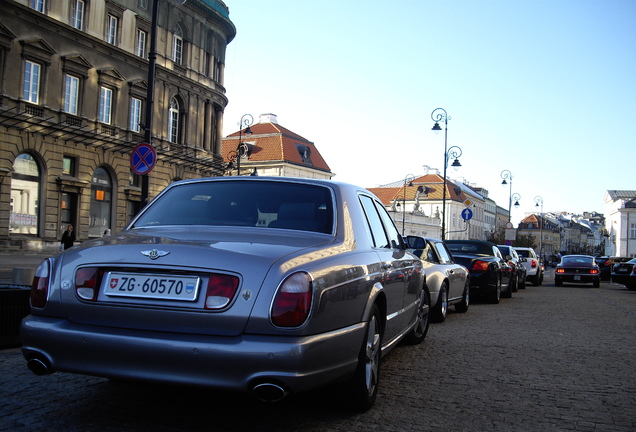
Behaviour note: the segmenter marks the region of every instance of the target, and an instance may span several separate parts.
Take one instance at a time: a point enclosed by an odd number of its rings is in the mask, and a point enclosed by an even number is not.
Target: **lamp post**
[[[441,236],[443,242],[445,239],[446,213],[446,193],[447,177],[446,179],[448,162],[450,157],[456,158],[455,159],[452,165],[455,169],[457,169],[462,166],[458,159],[461,156],[462,152],[461,148],[454,146],[448,149],[447,144],[447,129],[448,121],[450,118],[447,113],[443,108],[437,108],[432,112],[431,117],[435,123],[432,129],[437,135],[441,129],[439,122],[443,121],[445,125],[444,132],[444,157],[443,180],[443,191]]]
[[[153,109],[155,84],[156,66],[157,50],[156,46],[157,42],[158,12],[158,6],[159,0],[153,0],[151,17],[150,44],[148,55],[147,93],[146,98],[146,105],[144,131],[144,142],[152,146]],[[148,174],[141,175],[141,209],[148,203],[149,193],[149,181]]]
[[[413,186],[412,181],[414,180],[415,176],[411,174],[408,174],[404,179],[404,184],[402,189],[403,193],[402,208],[402,235],[404,238],[405,232],[405,205],[406,193],[407,181],[409,187]]]
[[[535,203],[535,207],[539,207],[540,205],[540,213],[539,226],[540,230],[539,249],[539,253],[541,259],[543,256],[542,240],[543,210],[543,198],[540,196],[536,196],[534,199]]]
[[[236,155],[237,165],[237,176],[240,176],[240,161],[242,156],[247,153],[247,149],[242,145],[242,134],[251,135],[252,133],[250,127],[253,123],[254,120],[252,115],[248,114],[244,114],[241,118],[239,124],[239,143],[237,147]],[[245,128],[245,131],[242,129]]]

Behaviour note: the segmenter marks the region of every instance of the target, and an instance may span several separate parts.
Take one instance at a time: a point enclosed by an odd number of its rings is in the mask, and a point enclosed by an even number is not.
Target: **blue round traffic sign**
[[[131,153],[130,162],[131,169],[138,175],[147,175],[154,168],[157,158],[156,151],[152,145],[147,143],[141,143],[136,146]]]
[[[463,219],[464,220],[469,220],[472,218],[473,214],[472,210],[465,208],[466,209],[462,210],[461,215]]]

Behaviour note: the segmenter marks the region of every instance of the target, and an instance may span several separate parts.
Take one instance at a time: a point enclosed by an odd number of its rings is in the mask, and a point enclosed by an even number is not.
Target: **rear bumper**
[[[636,277],[627,275],[618,275],[612,274],[611,276],[611,280],[612,282],[628,286],[635,285],[636,285]]]
[[[120,329],[76,324],[63,319],[30,315],[22,321],[22,352],[26,360],[38,360],[49,366],[50,372],[61,371],[112,378],[162,382],[212,387],[240,391],[250,391],[257,383],[274,382],[283,386],[287,391],[296,392],[312,389],[350,376],[356,367],[365,329],[362,323],[328,333],[314,336],[296,337],[257,335],[246,335],[235,337],[206,336]]]
[[[583,274],[576,275],[560,274],[555,276],[555,280],[559,280],[563,282],[580,283],[587,283],[600,282],[600,275],[581,275]]]

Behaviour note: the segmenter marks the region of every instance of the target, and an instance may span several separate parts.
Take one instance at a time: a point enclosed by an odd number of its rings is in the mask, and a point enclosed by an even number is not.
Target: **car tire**
[[[514,278],[514,281],[511,281],[512,288],[511,291],[513,292],[517,292],[519,288],[519,281],[518,274],[515,274]]]
[[[436,304],[432,310],[432,317],[433,322],[439,323],[443,322],[446,318],[448,310],[448,291],[446,283],[442,281],[439,291],[438,299]]]
[[[490,303],[495,304],[499,304],[501,299],[501,297],[502,283],[501,278],[499,278],[495,289],[490,295]]]
[[[600,280],[595,280],[593,283],[593,287],[595,288],[599,288],[600,286]]]
[[[428,292],[426,289],[422,289],[417,315],[417,321],[414,327],[407,335],[404,340],[408,345],[415,345],[421,343],[425,338],[429,329],[431,312],[430,303],[430,297]]]
[[[540,279],[540,275],[538,271],[537,274],[533,277],[532,282],[534,286],[539,286],[541,283]]]
[[[455,305],[455,308],[456,312],[461,313],[465,313],[468,311],[470,302],[470,288],[469,283],[466,283],[461,301]]]
[[[349,402],[352,408],[358,411],[365,411],[372,407],[377,396],[380,373],[381,350],[382,340],[382,323],[380,311],[377,305],[374,305],[372,312],[367,320],[365,336],[360,350],[357,368],[349,384]]]
[[[519,289],[526,289],[526,279],[525,275],[524,275],[519,283]]]
[[[502,292],[501,297],[502,298],[512,298],[513,288],[513,279],[512,276],[509,280],[508,286],[506,290],[507,291]]]
[[[555,278],[555,286],[559,287],[563,286],[563,283],[561,279],[557,278]]]

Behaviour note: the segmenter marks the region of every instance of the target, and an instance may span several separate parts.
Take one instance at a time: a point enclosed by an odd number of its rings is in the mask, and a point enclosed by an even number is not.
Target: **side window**
[[[421,258],[430,263],[438,263],[438,260],[436,255],[434,251],[429,242],[426,242],[426,246],[422,253]]]
[[[442,263],[448,264],[454,262],[452,256],[448,250],[445,244],[440,242],[436,242],[435,245],[436,250],[442,261]]]
[[[495,246],[492,247],[493,251],[493,255],[502,259],[503,259],[503,257],[501,253],[497,247]]]
[[[384,230],[380,216],[375,205],[370,197],[361,194],[360,198],[363,208],[366,214],[367,220],[371,234],[374,247],[379,248],[389,248],[389,241]]]
[[[390,216],[385,208],[382,204],[376,202],[376,206],[381,217],[388,237],[390,241],[391,248],[398,249],[403,249],[403,241],[401,236],[398,230]]]

